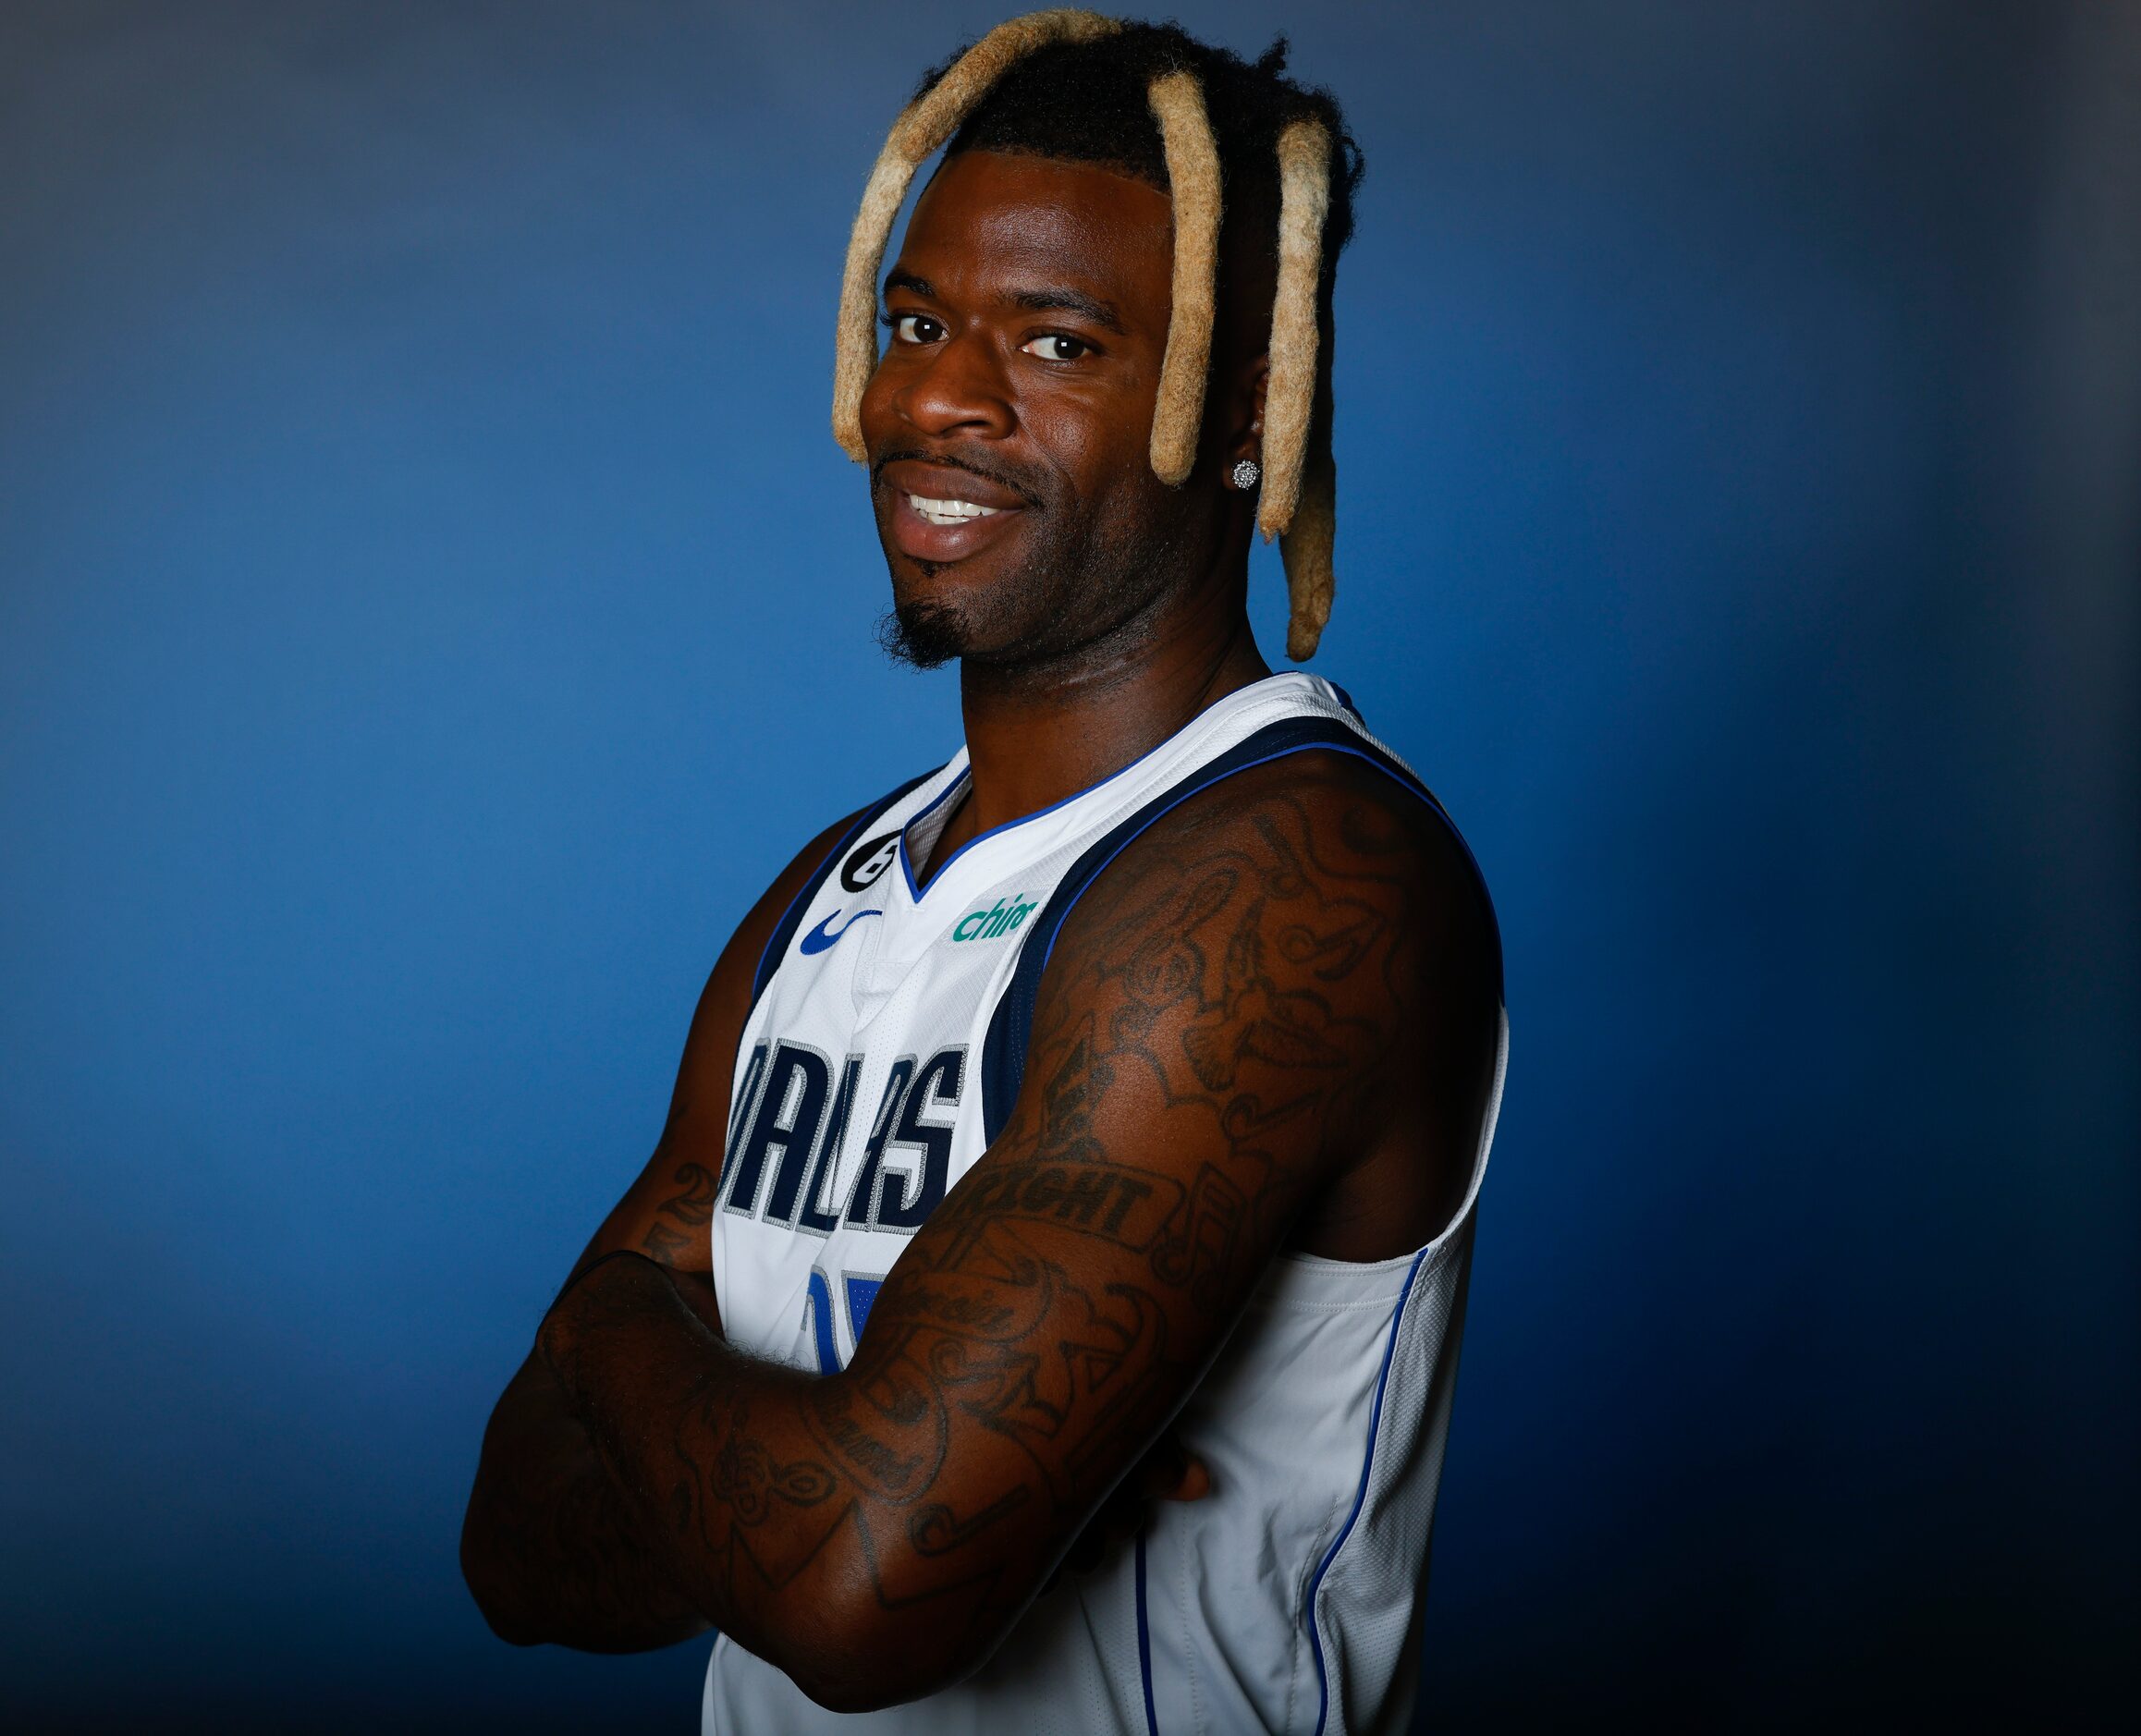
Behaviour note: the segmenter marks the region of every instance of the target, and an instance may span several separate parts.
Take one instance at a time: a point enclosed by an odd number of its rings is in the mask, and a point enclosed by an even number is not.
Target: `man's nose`
[[[921,367],[913,371],[894,396],[894,409],[917,431],[936,437],[959,433],[999,439],[1017,424],[1007,377],[993,342],[979,333],[951,336],[935,347]]]

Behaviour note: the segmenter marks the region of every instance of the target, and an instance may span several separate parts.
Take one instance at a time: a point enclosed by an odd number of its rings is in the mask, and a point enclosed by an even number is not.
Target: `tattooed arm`
[[[1173,810],[1109,866],[1066,922],[1040,987],[1022,1090],[1003,1134],[929,1218],[884,1284],[850,1367],[825,1378],[752,1363],[727,1348],[664,1269],[626,1258],[594,1267],[550,1314],[537,1346],[691,1606],[830,1707],[853,1711],[947,1687],[987,1658],[1097,1507],[1193,1389],[1274,1256],[1289,1245],[1372,1259],[1432,1238],[1462,1198],[1489,1089],[1499,978],[1490,919],[1459,846],[1416,799],[1353,758],[1316,753],[1237,775]]]
[[[463,1574],[495,1632],[519,1644],[549,1641],[600,1652],[637,1651],[667,1644],[703,1630],[706,1618],[680,1586],[666,1543],[649,1541],[649,1520],[606,1473],[551,1371],[532,1353],[507,1388],[489,1422],[460,1543]],[[677,1295],[711,1335],[721,1330],[711,1278],[710,1221],[722,1156],[733,1064],[761,952],[786,908],[850,823],[843,820],[804,848],[739,926],[710,977],[695,1013],[663,1133],[647,1168],[598,1230],[574,1268],[574,1276],[604,1253],[630,1249],[662,1265]]]

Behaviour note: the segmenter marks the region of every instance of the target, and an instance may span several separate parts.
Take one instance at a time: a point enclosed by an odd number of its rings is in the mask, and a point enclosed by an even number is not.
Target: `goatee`
[[[918,601],[901,605],[879,618],[876,630],[880,646],[890,658],[920,669],[933,669],[966,652],[965,637],[958,611],[932,602]]]

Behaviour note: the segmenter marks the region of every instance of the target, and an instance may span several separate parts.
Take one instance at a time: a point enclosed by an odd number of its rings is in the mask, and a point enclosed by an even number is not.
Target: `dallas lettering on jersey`
[[[842,1201],[833,1195],[866,1057],[850,1052],[836,1070],[828,1056],[810,1045],[785,1039],[754,1045],[727,1143],[723,1210],[826,1238],[843,1221],[859,1228],[910,1235],[928,1219],[947,1190],[954,1123],[967,1073],[965,1045],[944,1047],[923,1061],[909,1054],[894,1060],[866,1136],[861,1167]]]

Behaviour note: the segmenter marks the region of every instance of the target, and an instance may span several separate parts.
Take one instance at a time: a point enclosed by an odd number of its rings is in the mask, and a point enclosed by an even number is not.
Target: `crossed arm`
[[[545,1608],[508,1637],[660,1643],[711,1620],[838,1710],[895,1703],[946,1687],[986,1659],[1093,1514],[1196,1385],[1275,1253],[1367,1153],[1430,1172],[1413,1193],[1447,1216],[1449,1171],[1468,1168],[1477,1108],[1463,1089],[1438,1090],[1454,1054],[1471,1055],[1495,991],[1475,894],[1449,838],[1412,797],[1357,763],[1318,755],[1233,778],[1179,808],[1108,869],[1067,922],[1040,989],[1023,1088],[1004,1133],[936,1211],[885,1282],[850,1367],[823,1378],[748,1360],[724,1343],[703,1279],[640,1257],[593,1264],[551,1311],[522,1377],[586,1445],[544,1549],[581,1546],[572,1570],[543,1569]],[[676,1255],[664,1235],[703,1230],[712,1171],[668,1163],[669,1191],[642,1215],[641,1251]]]

